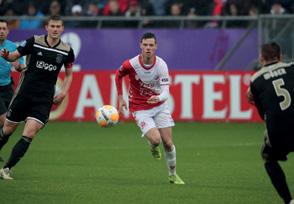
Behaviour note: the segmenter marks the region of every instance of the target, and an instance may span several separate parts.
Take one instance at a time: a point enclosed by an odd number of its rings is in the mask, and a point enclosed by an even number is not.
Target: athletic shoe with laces
[[[0,171],[0,178],[4,179],[5,180],[12,180],[13,179],[10,175],[10,169],[8,168],[2,168]]]
[[[169,178],[168,177],[170,183],[173,184],[185,184],[185,182],[176,174],[174,175],[170,175]]]
[[[161,152],[159,146],[155,146],[157,147],[151,147],[151,151],[150,149],[152,156],[153,156],[155,160],[160,160],[161,158]]]

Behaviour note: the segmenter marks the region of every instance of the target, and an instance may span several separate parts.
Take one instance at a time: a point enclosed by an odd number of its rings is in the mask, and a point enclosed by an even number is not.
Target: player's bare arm
[[[6,49],[5,48],[0,51],[0,55],[6,60],[10,62],[14,62],[15,61],[19,58],[21,57],[21,55],[17,50],[11,53]]]
[[[58,95],[54,97],[53,103],[56,104],[60,104],[63,100],[67,94],[72,82],[72,68],[66,68],[65,71],[65,76],[61,90],[60,94],[58,94]]]
[[[118,95],[119,110],[119,114],[120,112],[122,114],[126,109],[127,111],[127,106],[126,102],[123,97],[122,95]]]

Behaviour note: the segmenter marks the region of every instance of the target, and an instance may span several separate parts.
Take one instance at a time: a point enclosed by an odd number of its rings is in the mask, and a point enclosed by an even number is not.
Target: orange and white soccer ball
[[[119,120],[119,114],[116,108],[110,105],[105,105],[101,107],[96,111],[96,119],[98,124],[102,127],[111,127],[117,124]]]

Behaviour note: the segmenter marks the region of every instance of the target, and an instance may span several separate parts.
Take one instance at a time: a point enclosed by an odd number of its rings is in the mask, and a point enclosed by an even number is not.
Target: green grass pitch
[[[0,180],[0,204],[43,204],[50,203],[55,204],[74,203],[121,204],[215,204],[275,204],[282,203],[267,177],[259,154],[261,142],[263,141],[263,125],[251,123],[178,123],[174,129],[174,139],[177,149],[177,172],[186,183],[186,185],[172,185],[168,183],[166,165],[164,160],[158,161],[153,160],[146,141],[140,138],[140,132],[134,123],[125,123],[109,129],[102,129],[94,123],[82,123],[50,122],[39,134],[33,142],[28,152],[21,162],[13,170],[12,175],[15,180],[11,181]],[[294,158],[290,153],[288,162],[282,163],[291,189],[294,195]],[[8,143],[0,153],[2,157],[7,158],[13,145],[20,135],[19,129],[11,138]]]

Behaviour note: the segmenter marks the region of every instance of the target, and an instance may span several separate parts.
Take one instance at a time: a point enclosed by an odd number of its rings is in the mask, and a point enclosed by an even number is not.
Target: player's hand
[[[8,59],[7,58],[9,55],[9,51],[5,48],[1,50],[0,49],[0,54],[4,59]]]
[[[53,103],[57,105],[58,105],[63,101],[66,96],[67,95],[63,92],[60,92],[58,95],[54,96]]]
[[[154,95],[155,96],[151,96],[147,101],[148,104],[154,104],[159,102],[160,101],[159,97]]]
[[[15,70],[19,72],[23,71],[23,70],[25,67],[25,65],[23,65],[19,64],[19,63],[18,59],[17,61],[11,62],[11,63]]]
[[[127,106],[126,101],[122,98],[124,97],[120,96],[118,97],[118,101],[119,105],[118,103],[119,107],[118,106],[119,110],[118,110],[120,114],[123,114],[126,109],[127,111]]]
[[[247,99],[248,103],[252,104],[252,105],[256,104],[254,102],[253,95],[250,90],[250,88],[248,88],[247,93],[246,97],[247,95]]]

